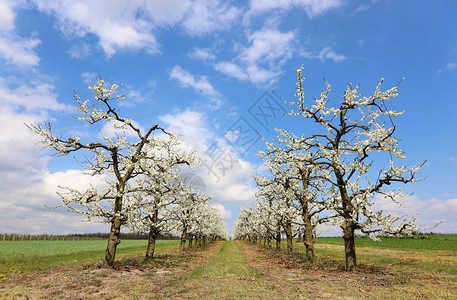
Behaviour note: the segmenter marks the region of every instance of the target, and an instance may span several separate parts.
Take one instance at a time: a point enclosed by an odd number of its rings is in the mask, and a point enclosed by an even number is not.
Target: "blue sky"
[[[385,88],[394,85],[404,77],[400,90],[402,94],[391,107],[407,112],[397,120],[398,134],[407,157],[405,164],[428,162],[419,174],[427,180],[407,187],[406,191],[416,193],[406,199],[402,213],[418,213],[419,223],[425,227],[444,220],[434,231],[455,232],[457,227],[457,153],[456,149],[457,119],[454,109],[457,95],[457,4],[453,1],[398,1],[394,0],[362,1],[339,0],[223,1],[216,0],[122,1],[88,1],[0,0],[0,173],[0,225],[3,232],[32,233],[61,233],[106,231],[107,225],[81,222],[83,217],[67,213],[64,209],[50,210],[43,205],[58,205],[57,185],[84,187],[88,181],[73,158],[51,157],[34,144],[38,139],[22,124],[50,121],[61,135],[79,135],[86,139],[97,138],[99,131],[84,126],[70,117],[74,90],[83,98],[92,97],[87,88],[99,76],[108,82],[121,84],[128,101],[120,108],[122,113],[145,127],[158,123],[182,136],[185,147],[197,150],[207,164],[196,168],[228,226],[232,227],[240,207],[251,204],[255,191],[250,177],[263,169],[255,154],[262,145],[254,133],[250,149],[237,148],[226,132],[242,126],[258,131],[267,139],[272,139],[272,125],[292,130],[297,134],[306,133],[308,125],[301,120],[277,115],[264,127],[255,117],[256,109],[268,101],[273,105],[280,103],[268,97],[272,92],[292,101],[295,88],[295,70],[304,64],[306,96],[308,100],[319,95],[325,77],[332,85],[332,99],[339,100],[348,82],[360,83],[362,93],[371,93],[381,78],[385,78]],[[211,167],[211,157],[206,154],[216,149],[224,161]],[[393,210],[390,205],[381,201],[379,208]],[[275,107],[290,110],[285,103]],[[98,128],[107,135],[109,128]]]

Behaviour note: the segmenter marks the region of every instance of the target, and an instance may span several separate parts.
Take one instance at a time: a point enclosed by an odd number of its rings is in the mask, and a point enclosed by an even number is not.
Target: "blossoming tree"
[[[49,122],[45,123],[43,127],[39,125],[27,125],[30,129],[40,135],[45,148],[53,149],[56,156],[65,156],[75,152],[85,152],[87,158],[84,162],[88,176],[105,175],[107,179],[104,187],[91,187],[83,191],[78,190],[64,186],[59,194],[63,201],[70,211],[86,215],[88,219],[99,218],[111,225],[105,256],[105,261],[108,266],[114,266],[116,250],[117,246],[120,242],[119,236],[121,227],[128,221],[128,211],[131,205],[139,191],[137,180],[144,171],[142,165],[146,154],[145,149],[151,142],[154,132],[158,131],[167,134],[163,128],[156,124],[145,130],[135,124],[133,120],[122,117],[113,102],[125,100],[124,95],[115,93],[118,86],[114,84],[109,88],[105,87],[105,82],[99,78],[98,83],[88,88],[96,94],[94,98],[82,102],[76,94],[77,110],[80,114],[76,119],[94,126],[106,124],[114,125],[119,132],[114,139],[103,135],[101,140],[95,138],[91,141],[83,142],[81,138],[76,136],[65,138],[55,134]],[[135,137],[127,138],[126,131],[130,132]]]
[[[321,129],[314,133],[307,133],[307,137],[301,141],[306,148],[319,154],[308,162],[323,170],[321,178],[327,183],[332,197],[326,201],[326,207],[336,213],[336,222],[342,228],[345,245],[345,263],[347,271],[357,267],[354,237],[356,229],[376,239],[375,234],[406,234],[415,228],[414,217],[410,220],[383,214],[383,212],[372,210],[374,194],[381,194],[399,205],[399,199],[404,195],[400,188],[389,190],[385,189],[392,184],[399,183],[407,184],[416,181],[416,173],[422,165],[410,167],[397,165],[398,161],[405,158],[404,151],[399,148],[399,140],[395,137],[396,127],[393,120],[404,113],[388,109],[386,103],[399,95],[397,85],[385,91],[381,91],[382,81],[378,84],[373,94],[369,96],[359,95],[359,88],[349,84],[339,104],[333,108],[329,103],[330,84],[326,82],[326,88],[313,103],[305,103],[302,68],[297,70],[297,93],[298,101],[289,103],[299,108],[289,114],[302,117],[313,122]],[[383,164],[385,168],[374,168]]]
[[[318,153],[310,151],[303,142],[306,138],[303,136],[299,138],[292,133],[281,129],[275,129],[278,133],[275,141],[270,143],[265,141],[267,148],[267,152],[261,151],[258,155],[263,156],[268,165],[277,165],[275,172],[277,173],[276,178],[282,178],[283,181],[287,178],[292,199],[287,201],[288,197],[279,197],[277,201],[284,201],[292,203],[296,209],[296,213],[300,216],[302,224],[295,221],[292,222],[298,226],[298,232],[301,227],[305,228],[303,234],[306,251],[306,258],[310,261],[314,262],[314,249],[313,232],[317,224],[328,220],[329,216],[321,217],[319,215],[325,208],[324,201],[326,194],[325,186],[320,179],[321,175],[320,169],[313,164],[314,159],[318,157]]]
[[[171,134],[164,137],[153,139],[145,148],[145,153],[140,159],[139,166],[143,172],[141,179],[137,180],[137,187],[138,192],[134,194],[128,211],[129,215],[129,219],[128,226],[131,230],[139,232],[149,232],[148,242],[146,254],[146,259],[152,259],[154,255],[156,240],[159,233],[166,227],[168,232],[172,229],[171,224],[174,217],[174,210],[180,201],[188,197],[188,188],[179,179],[180,166],[185,165],[189,166],[194,165],[198,162],[193,152],[188,152],[181,150],[179,139]]]
[[[180,197],[175,206],[171,209],[173,216],[173,228],[179,233],[181,238],[180,245],[180,249],[184,251],[185,243],[188,239],[190,241],[191,230],[193,223],[197,220],[201,205],[207,205],[211,202],[211,198],[205,195],[194,193],[190,190],[187,194],[182,197]]]
[[[295,202],[294,187],[295,182],[289,175],[290,170],[286,169],[280,169],[280,166],[269,161],[267,164],[272,174],[271,180],[264,176],[255,177],[256,183],[260,188],[260,189],[256,196],[265,198],[267,206],[265,209],[271,210],[274,204],[275,209],[274,213],[279,220],[279,223],[282,227],[286,235],[287,247],[287,253],[291,253],[293,249],[293,222],[298,212],[294,202]],[[260,212],[257,212],[259,216],[261,216]]]

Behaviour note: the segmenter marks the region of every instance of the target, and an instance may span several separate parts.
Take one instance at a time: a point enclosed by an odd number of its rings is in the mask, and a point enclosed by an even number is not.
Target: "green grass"
[[[413,238],[384,238],[379,242],[366,238],[356,238],[356,250],[358,263],[369,264],[397,269],[408,270],[414,272],[442,273],[457,274],[457,234],[450,234],[446,235],[426,235],[422,239],[420,235]],[[343,248],[344,242],[342,238],[334,237],[316,238],[316,256],[318,260],[324,256],[343,262],[344,262],[344,252]],[[300,252],[304,251],[304,246],[300,243],[296,249]],[[334,247],[326,248],[325,245],[340,246],[339,248]]]
[[[206,264],[195,269],[187,279],[177,282],[176,287],[173,292],[164,298],[173,298],[178,296],[188,299],[196,299],[200,298],[207,299],[256,299],[266,291],[274,298],[279,299],[284,299],[271,289],[271,284],[265,280],[264,276],[255,269],[249,266],[240,248],[243,244],[232,241],[226,241],[223,245],[217,255]]]
[[[441,273],[457,274],[457,255],[450,253],[442,253],[438,254],[432,251],[427,250],[423,251],[419,250],[410,250],[406,253],[405,250],[391,251],[387,253],[383,252],[384,249],[364,247],[366,248],[356,248],[357,256],[357,260],[359,264],[374,265],[385,268],[392,268],[398,270],[407,270],[413,272],[427,272],[433,274],[438,272]],[[343,265],[344,261],[345,255],[343,250],[331,249],[324,249],[316,248],[315,251],[316,257],[318,261],[325,260],[325,256],[338,261]],[[300,246],[298,251],[304,251],[304,247]]]
[[[374,241],[368,238],[361,237],[355,239],[356,247],[369,247],[382,248],[406,250],[435,250],[457,251],[457,234],[448,234],[444,235],[427,235],[421,236],[398,238],[382,238],[381,241]],[[315,240],[316,244],[321,244],[344,245],[344,240],[340,237],[320,237]]]
[[[206,265],[202,267],[195,269],[191,276],[194,278],[208,277],[230,276],[230,275],[249,278],[261,276],[254,269],[248,266],[246,262],[244,257],[239,250],[235,242],[231,241],[232,242],[225,242],[223,246],[217,256],[213,259]]]
[[[358,264],[374,265],[380,267],[392,268],[398,270],[407,270],[413,272],[419,272],[449,274],[457,274],[457,234],[444,234],[442,235],[421,235],[412,237],[390,238],[384,238],[380,241],[374,241],[368,238],[363,237],[359,237],[355,239],[357,258]],[[342,237],[320,237],[315,239],[315,252],[317,261],[323,262],[327,259],[339,262],[341,268],[344,263],[345,256],[344,251],[344,241]],[[293,245],[295,252],[303,254],[305,250],[303,243],[295,243],[295,239]],[[281,244],[281,248],[285,251],[286,243],[284,240]]]
[[[5,273],[10,271],[11,269],[24,271],[41,270],[49,269],[73,264],[78,265],[104,261],[103,260],[107,242],[106,240],[83,240],[81,241],[0,241],[0,273]],[[147,240],[123,240],[117,248],[116,258],[125,258],[144,254],[146,250]],[[159,252],[178,247],[179,241],[163,241],[157,241],[156,248]]]

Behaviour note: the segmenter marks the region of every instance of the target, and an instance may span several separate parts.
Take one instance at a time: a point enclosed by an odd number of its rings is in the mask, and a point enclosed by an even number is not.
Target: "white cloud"
[[[318,54],[314,54],[310,52],[302,52],[301,55],[302,56],[308,59],[316,59],[321,61],[324,62],[328,60],[331,60],[338,63],[348,58],[345,56],[341,54],[337,54],[331,47],[324,47]]]
[[[117,51],[121,49],[144,49],[155,54],[158,50],[158,45],[155,37],[151,31],[157,24],[165,25],[170,22],[158,16],[155,12],[162,8],[166,16],[171,16],[166,13],[170,11],[168,5],[159,5],[156,10],[152,10],[152,5],[159,1],[151,1],[147,2],[139,1],[128,2],[122,1],[111,1],[108,6],[106,2],[85,0],[75,1],[54,1],[34,0],[34,2],[40,10],[48,14],[56,17],[59,29],[69,36],[83,37],[88,34],[95,34],[99,39],[99,45],[108,56],[112,55]],[[173,3],[181,2],[183,1],[167,1],[169,6]],[[181,9],[176,5],[177,12]],[[175,18],[171,18],[172,23]]]
[[[40,59],[36,52],[35,53],[35,48],[40,44],[40,40],[35,38],[23,39],[15,35],[11,34],[0,34],[0,57],[8,63],[19,66],[38,66]]]
[[[371,7],[371,5],[367,5],[363,4],[361,5],[360,5],[355,9],[354,10],[352,14],[352,15],[365,11],[369,10]]]
[[[211,156],[206,153],[201,153],[202,161],[198,173],[204,180],[209,194],[213,196],[214,201],[225,203],[234,203],[249,204],[254,198],[257,190],[252,183],[252,176],[254,172],[254,168],[250,162],[244,160],[235,152],[221,139],[217,139],[217,151],[222,154],[220,158],[217,155]],[[218,158],[216,161],[214,157]],[[210,153],[213,151],[211,148]]]
[[[6,63],[21,67],[38,66],[40,59],[34,49],[40,44],[40,40],[34,37],[26,38],[22,38],[15,33],[15,23],[16,13],[15,11],[23,6],[23,1],[14,1],[0,0],[0,59],[3,59]]]
[[[451,71],[457,69],[457,63],[447,63],[445,67],[445,70],[447,70]]]
[[[83,43],[81,44],[72,46],[69,50],[70,57],[76,59],[83,59],[89,56],[91,49],[91,48],[87,43]]]
[[[444,71],[452,71],[457,69],[457,63],[452,62],[448,62],[445,66],[444,68],[441,68],[437,70],[437,73],[440,73]]]
[[[217,0],[201,0],[199,1],[195,1],[190,4],[189,9],[183,22],[183,25],[188,34],[193,35],[201,35],[218,30],[228,29],[236,22],[242,12],[241,9],[229,6],[227,3]]]
[[[160,26],[170,26],[175,24],[183,19],[184,15],[189,9],[191,2],[186,0],[172,0],[168,1],[158,0],[151,0],[147,1],[135,1],[131,3],[126,4],[132,6],[137,10],[147,12],[150,16],[154,23]],[[121,5],[125,5],[125,1],[119,1]]]
[[[344,3],[340,0],[251,0],[250,5],[250,13],[255,14],[262,13],[274,10],[279,10],[286,11],[295,8],[304,9],[308,16],[308,17],[312,18],[316,16],[324,13],[332,9],[340,7]]]
[[[243,50],[240,55],[240,60],[245,62],[250,65],[262,63],[271,64],[280,64],[284,62],[292,56],[293,50],[291,44],[295,36],[294,32],[282,32],[276,29],[265,28],[265,29],[260,30],[253,33],[248,36],[248,41],[251,45]]]
[[[123,101],[119,102],[119,106],[126,107],[131,107],[143,102],[146,101],[146,95],[143,91],[143,89],[136,89],[131,86],[132,85],[126,84],[123,87],[122,92],[125,96],[127,101]],[[152,88],[154,84],[150,82],[148,88]],[[148,91],[145,92],[148,93]]]
[[[84,176],[81,171],[73,170],[51,174],[46,168],[50,158],[41,152],[41,145],[36,143],[40,140],[38,135],[29,130],[24,124],[34,124],[41,123],[48,119],[48,111],[62,109],[67,106],[59,103],[51,85],[31,82],[27,84],[23,83],[16,87],[10,87],[8,80],[0,79],[0,127],[2,131],[0,138],[0,177],[2,181],[0,188],[0,225],[3,232],[26,233],[38,234],[43,233],[67,233],[76,232],[99,231],[102,226],[97,224],[81,223],[82,216],[67,213],[65,209],[50,210],[44,205],[53,206],[61,204],[60,198],[56,194],[59,185],[64,185],[80,187],[90,182],[95,184],[101,180],[94,177]]]
[[[0,31],[10,31],[14,29],[15,25],[14,23],[16,14],[13,7],[14,3],[13,1],[4,0],[0,0]]]
[[[224,220],[230,220],[231,218],[231,211],[227,210],[223,204],[212,204],[211,207],[215,209],[220,215]]]
[[[103,177],[95,177],[84,175],[80,170],[69,170],[65,172],[49,173],[43,165],[42,168],[33,170],[27,169],[21,171],[2,173],[8,177],[14,185],[10,188],[2,188],[2,192],[0,195],[0,212],[7,212],[5,215],[1,213],[0,224],[4,232],[25,233],[37,234],[46,233],[59,233],[90,232],[107,231],[107,225],[98,224],[93,222],[89,223],[83,222],[86,218],[84,216],[68,212],[64,208],[60,208],[51,210],[47,207],[54,207],[62,204],[61,199],[56,193],[59,189],[58,186],[67,186],[82,189],[91,184],[95,186],[104,183]],[[17,148],[18,152],[23,149]]]
[[[15,180],[24,180],[22,172],[25,171],[34,173],[45,167],[48,159],[43,157],[40,158],[39,152],[41,147],[34,144],[39,141],[38,137],[26,128],[25,124],[37,123],[44,121],[44,116],[31,113],[16,113],[12,107],[0,101],[0,128],[2,128],[2,132],[0,136],[0,173],[6,172],[7,175],[1,176],[3,187],[17,187]]]
[[[43,109],[46,110],[63,110],[68,109],[68,106],[62,104],[57,101],[57,95],[54,91],[54,87],[52,84],[33,81],[28,83],[24,83],[14,87],[11,86],[13,82],[0,77],[0,98],[4,104],[7,104],[11,106],[17,107],[19,106],[27,110]]]
[[[201,164],[195,168],[196,172],[203,180],[206,186],[207,194],[212,195],[215,202],[220,203],[248,203],[253,200],[256,190],[252,185],[253,166],[248,162],[240,158],[238,154],[229,147],[224,139],[218,137],[212,130],[214,124],[208,124],[206,115],[204,113],[191,110],[187,110],[159,117],[168,131],[178,133],[184,141],[183,147],[189,150],[195,150],[201,159]],[[214,158],[218,158],[217,162]]]
[[[214,89],[214,88],[209,82],[207,77],[203,76],[197,77],[191,74],[178,65],[175,65],[170,72],[169,77],[176,80],[184,87],[192,87],[197,91],[207,96],[212,97],[219,97],[220,93]]]
[[[172,79],[177,80],[182,87],[191,87],[197,91],[197,92],[206,96],[214,103],[214,108],[219,108],[222,103],[220,99],[221,95],[211,84],[206,76],[195,76],[191,74],[178,65],[175,65],[169,73],[169,77]]]
[[[2,181],[0,187],[0,225],[3,232],[26,233],[38,234],[43,233],[65,233],[95,231],[101,231],[106,225],[87,223],[80,223],[85,217],[66,212],[64,208],[53,210],[48,209],[44,206],[55,206],[61,204],[61,200],[56,194],[59,185],[75,186],[79,188],[90,183],[95,184],[103,182],[103,178],[92,177],[83,175],[81,170],[68,170],[64,172],[50,173],[47,168],[50,157],[41,151],[42,145],[36,143],[40,141],[39,136],[27,128],[24,124],[39,124],[49,119],[49,112],[66,109],[66,105],[58,102],[53,85],[32,80],[26,83],[20,81],[16,78],[0,78],[0,126],[1,130],[0,139],[0,177]]]
[[[214,133],[208,128],[207,123],[206,116],[203,112],[199,112],[188,109],[183,111],[178,111],[173,114],[168,114],[160,116],[159,119],[169,131],[180,135],[187,144],[189,148],[200,147],[203,145],[207,145],[214,137]],[[202,151],[207,149],[201,148]]]
[[[457,69],[457,63],[447,63],[445,67],[446,70],[453,70]]]
[[[251,66],[247,66],[246,71],[251,82],[252,82],[257,85],[270,85],[276,82],[279,77],[282,73],[283,72],[279,70],[279,66],[277,69],[273,70],[263,69],[256,65],[249,65]]]
[[[24,124],[34,124],[43,122],[48,117],[47,110],[60,110],[67,109],[67,106],[62,104],[57,101],[57,95],[53,92],[54,88],[51,84],[33,82],[25,83],[18,82],[18,79],[6,79],[0,77],[0,127],[2,130],[0,137],[0,173],[5,172],[1,177],[5,188],[13,189],[20,187],[27,177],[24,173],[36,174],[41,172],[46,166],[48,158],[40,154],[40,146],[35,144],[39,141],[38,136],[30,131]]]
[[[194,47],[193,51],[189,53],[189,57],[192,59],[200,60],[204,61],[208,61],[213,60],[216,58],[215,55],[210,52],[210,49],[204,48],[200,48]]]
[[[297,36],[296,31],[291,31],[283,32],[275,28],[273,24],[256,31],[247,34],[247,46],[237,45],[236,50],[239,52],[234,61],[223,61],[214,64],[214,69],[230,77],[235,78],[241,81],[249,81],[255,85],[264,87],[274,84],[283,73],[281,69],[285,63],[295,55],[300,55],[309,59],[318,59],[322,61],[331,60],[335,62],[339,62],[347,59],[344,55],[338,54],[330,47],[325,47],[317,54],[313,54],[302,49],[296,44]]]
[[[129,103],[135,102],[136,103],[141,103],[145,101],[146,99],[146,98],[140,90],[136,90],[129,86],[127,86],[127,91],[125,94],[127,100],[128,98]],[[123,103],[125,102],[121,102],[121,104]]]
[[[59,29],[68,36],[75,37],[83,37],[89,34],[97,36],[99,40],[99,45],[108,57],[123,49],[144,49],[151,53],[159,53],[159,44],[154,33],[158,29],[181,25],[186,33],[190,35],[203,35],[218,30],[224,30],[232,26],[241,12],[238,8],[232,7],[225,3],[217,0],[194,1],[186,0],[171,0],[167,1],[157,0],[146,1],[140,0],[127,1],[113,0],[108,4],[103,1],[79,0],[72,1],[60,0],[54,1],[32,0],[41,11],[53,16],[57,19]],[[88,52],[84,48],[73,48],[69,51],[72,57],[80,58]]]
[[[264,85],[268,86],[274,83],[282,73],[280,69],[284,64],[288,60],[292,57],[295,51],[294,43],[295,33],[291,31],[287,32],[282,32],[276,29],[268,28],[264,28],[260,30],[250,33],[247,37],[248,46],[239,48],[241,49],[236,59],[236,63],[232,62],[221,62],[214,65],[215,69],[220,72],[240,80],[249,81],[256,85],[260,86]]]
[[[83,72],[81,75],[81,77],[84,83],[90,85],[91,85],[95,84],[98,76],[95,72]]]
[[[346,58],[344,55],[335,53],[331,47],[327,47],[323,49],[322,49],[318,55],[317,54],[316,58],[322,61],[328,60],[332,60],[335,62],[339,62],[345,60]]]
[[[214,65],[215,70],[216,70],[230,77],[232,77],[241,80],[248,80],[248,76],[245,70],[239,66],[233,63],[229,62],[219,62]]]
[[[417,213],[417,224],[422,228],[429,231],[444,233],[455,233],[457,226],[457,221],[455,217],[457,213],[457,199],[447,199],[443,200],[434,198],[423,200],[414,195],[399,199],[405,206],[400,207],[390,200],[385,198],[381,195],[377,195],[374,200],[373,210],[383,210],[386,214],[390,214],[396,216],[408,215],[411,216]],[[444,222],[435,228],[431,228],[440,222]]]

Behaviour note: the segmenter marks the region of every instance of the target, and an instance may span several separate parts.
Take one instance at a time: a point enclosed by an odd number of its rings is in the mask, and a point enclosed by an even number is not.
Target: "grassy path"
[[[180,288],[176,294],[169,296],[190,299],[238,299],[243,298],[258,299],[265,298],[265,293],[268,293],[267,298],[277,296],[270,289],[270,285],[260,273],[255,269],[249,266],[245,258],[240,249],[243,244],[232,241],[229,241],[224,243],[219,253],[215,256],[205,265],[194,270],[191,275],[180,283]]]

